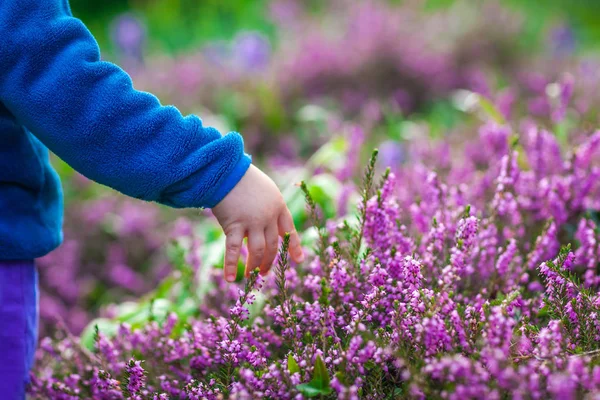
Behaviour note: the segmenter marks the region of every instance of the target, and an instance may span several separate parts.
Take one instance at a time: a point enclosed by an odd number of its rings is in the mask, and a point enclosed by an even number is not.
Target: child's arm
[[[237,132],[223,136],[215,129],[204,127],[197,116],[183,117],[175,107],[162,107],[153,95],[135,90],[128,75],[115,65],[101,61],[97,43],[81,21],[67,15],[67,0],[0,0],[0,100],[12,114],[54,152],[87,177],[134,197],[175,207],[216,207],[214,211],[228,236],[228,260],[225,271],[229,280],[234,268],[232,257],[239,254],[238,235],[248,236],[251,248],[250,267],[260,266],[265,273],[277,251],[270,232],[279,229],[293,231],[291,219],[279,192],[270,179],[253,167],[249,171],[250,159],[244,154],[242,138]],[[299,261],[302,255],[298,235],[294,234],[292,240],[292,256]],[[262,239],[258,238],[260,228],[264,233]]]
[[[175,107],[162,107],[154,95],[134,90],[129,75],[113,64],[101,61],[98,47],[93,37],[80,20],[66,16],[61,8],[62,0],[1,0],[0,5],[0,99],[13,115],[55,153],[87,177],[136,198],[163,203],[175,207],[213,207],[236,185],[248,168],[251,159],[243,153],[243,142],[240,134],[232,133],[222,137],[217,130],[203,126],[201,120],[195,116],[183,117]]]

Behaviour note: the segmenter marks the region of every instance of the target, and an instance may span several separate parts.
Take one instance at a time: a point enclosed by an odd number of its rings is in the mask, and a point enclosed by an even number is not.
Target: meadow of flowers
[[[423,16],[407,6],[397,8],[377,2],[346,8],[338,1],[330,3],[349,24],[342,36],[319,31],[318,26],[336,26],[335,11],[326,14],[326,23],[308,15],[294,2],[278,2],[273,17],[287,27],[296,45],[275,51],[255,36],[240,36],[235,45],[248,50],[248,64],[228,56],[229,48],[149,65],[136,76],[144,85],[160,87],[192,111],[199,103],[215,112],[225,106],[225,122],[264,136],[248,146],[274,155],[264,159],[287,199],[309,257],[299,266],[287,259],[285,238],[270,276],[243,278],[241,260],[238,282],[229,285],[222,276],[223,237],[209,213],[177,214],[101,191],[84,199],[72,197],[65,227],[66,241],[62,248],[40,261],[43,333],[29,392],[33,399],[305,399],[393,399],[402,398],[487,399],[600,399],[600,134],[597,108],[600,73],[593,60],[566,54],[564,36],[543,53],[527,57],[504,46],[520,28],[518,17],[492,6],[463,25],[453,24],[466,10]],[[226,72],[207,82],[203,73],[216,53]],[[442,21],[450,27],[447,48],[436,37]],[[358,43],[350,58],[343,57],[349,43]],[[90,185],[74,175],[71,185]],[[409,34],[421,23],[423,35]],[[498,26],[485,24],[500,15]],[[238,100],[227,109],[227,97]],[[175,87],[172,79],[187,80]]]

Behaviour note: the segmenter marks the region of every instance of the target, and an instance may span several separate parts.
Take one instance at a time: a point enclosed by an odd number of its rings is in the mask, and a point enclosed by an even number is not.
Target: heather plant
[[[573,131],[567,142],[559,143],[554,134],[529,124],[527,130],[513,130],[510,125],[488,121],[466,147],[452,148],[467,157],[435,157],[436,162],[423,164],[427,151],[416,154],[409,164],[396,165],[377,177],[376,152],[368,163],[352,214],[325,218],[308,184],[301,185],[314,227],[304,234],[313,237],[314,256],[302,265],[293,265],[286,256],[287,239],[283,241],[274,274],[264,279],[255,272],[242,284],[227,285],[218,269],[207,268],[202,297],[190,282],[190,267],[180,260],[182,271],[154,293],[145,321],[115,326],[115,333],[98,326],[89,343],[70,336],[43,340],[31,386],[32,398],[192,398],[344,398],[593,398],[600,394],[598,269],[600,253],[598,216],[600,193],[600,132]],[[430,154],[446,147],[432,144]],[[152,304],[168,304],[159,311]]]
[[[181,265],[181,259],[192,267],[191,275],[201,273],[201,266],[212,265],[223,257],[224,252],[223,233],[206,212],[199,216],[197,212],[176,213],[154,204],[138,202],[108,191],[69,170],[70,176],[66,179],[69,208],[64,225],[65,242],[60,248],[37,261],[40,272],[40,336],[52,335],[57,329],[68,329],[73,335],[85,334],[84,329],[91,320],[100,316],[129,322],[140,308],[134,301],[150,296],[159,283],[171,282],[173,274],[188,273]],[[316,201],[325,212],[324,217],[331,217],[337,213],[333,200],[338,196],[334,185],[339,185],[334,175],[322,173],[318,179],[312,179],[309,185]],[[340,137],[315,153],[296,177],[308,176],[312,170],[329,165],[347,145],[347,140]],[[288,189],[285,194],[297,226],[305,226],[308,217],[304,210],[302,195]],[[291,178],[284,171],[274,177],[283,184]],[[183,257],[171,247],[175,242],[188,253]],[[191,224],[193,219],[202,219],[206,222],[198,227]]]

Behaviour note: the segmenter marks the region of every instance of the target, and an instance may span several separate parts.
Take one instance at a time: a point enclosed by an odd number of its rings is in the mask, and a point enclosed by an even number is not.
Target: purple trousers
[[[25,391],[29,378],[29,371],[32,367],[37,341],[38,313],[38,300],[37,271],[33,260],[25,261],[0,261],[0,398],[8,400],[21,400],[25,398]]]

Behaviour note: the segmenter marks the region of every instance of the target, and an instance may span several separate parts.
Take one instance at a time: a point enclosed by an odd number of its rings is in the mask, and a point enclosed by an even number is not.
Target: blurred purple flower
[[[271,46],[269,40],[262,34],[255,32],[246,32],[238,35],[233,44],[233,54],[238,64],[242,69],[253,71],[262,69],[266,67],[270,59],[271,53]]]
[[[159,217],[157,208],[148,203],[136,202],[128,200],[123,203],[119,212],[119,222],[115,228],[120,235],[127,236],[142,234],[152,229],[157,223],[156,221]]]
[[[507,88],[498,94],[496,101],[496,105],[504,117],[508,119],[511,115],[512,108],[516,101],[516,95],[515,91],[511,88]]]
[[[74,307],[76,308],[70,309],[65,321],[70,328],[74,332],[81,332],[85,327],[88,323],[90,319],[90,315],[82,308]]]
[[[180,217],[175,222],[171,231],[170,237],[174,238],[187,237],[192,235],[194,230],[192,222],[188,218]]]
[[[356,190],[356,187],[351,183],[344,185],[338,197],[337,204],[337,215],[340,217],[345,217],[348,211],[348,205],[350,197]]]
[[[392,94],[392,99],[397,106],[405,113],[409,112],[412,108],[414,106],[412,97],[410,93],[403,89],[398,89]]]
[[[121,61],[126,68],[140,68],[143,64],[143,59],[144,47],[146,40],[146,29],[142,21],[137,17],[129,12],[116,17],[112,25],[111,37],[114,44],[117,48],[121,57]]]
[[[271,3],[270,8],[270,15],[274,22],[282,26],[288,26],[296,21],[301,11],[300,7],[298,3],[292,0],[276,0]]]
[[[57,297],[48,294],[41,290],[40,297],[40,318],[44,321],[49,321],[56,322],[62,316],[66,315],[67,313],[66,307],[61,303]]]
[[[299,146],[298,141],[294,136],[290,135],[290,136],[283,137],[280,141],[278,145],[278,154],[279,154],[289,159],[298,157],[298,154],[297,154]]]
[[[551,106],[546,96],[538,96],[528,101],[528,109],[531,114],[537,116],[548,116],[551,112]]]
[[[110,269],[110,277],[111,281],[120,286],[131,291],[139,291],[143,290],[144,286],[143,280],[140,275],[135,272],[128,266],[124,264],[114,264]]]
[[[566,56],[571,54],[575,51],[576,45],[576,41],[575,34],[572,28],[568,24],[564,24],[552,30],[549,37],[550,43],[550,47],[553,54],[559,56]]]
[[[488,79],[483,71],[479,69],[473,69],[467,73],[467,87],[474,92],[489,98],[491,97],[491,92],[489,83]]]
[[[393,169],[397,169],[405,160],[405,151],[404,146],[400,143],[392,140],[388,140],[381,143],[379,147],[379,156],[380,162],[379,164],[385,168],[390,167]]]
[[[552,120],[556,123],[562,121],[565,117],[567,109],[574,91],[575,80],[572,74],[565,74],[561,81],[559,83],[559,89],[558,104],[552,114]]]
[[[231,57],[231,53],[230,49],[226,43],[222,41],[216,41],[205,46],[202,50],[202,54],[207,61],[218,66],[223,66],[229,63]]]
[[[127,255],[125,250],[117,244],[112,244],[107,251],[107,258],[106,267],[109,271],[110,280],[116,284],[131,291],[141,291],[144,287],[144,283],[140,275],[131,269],[127,264]]]

